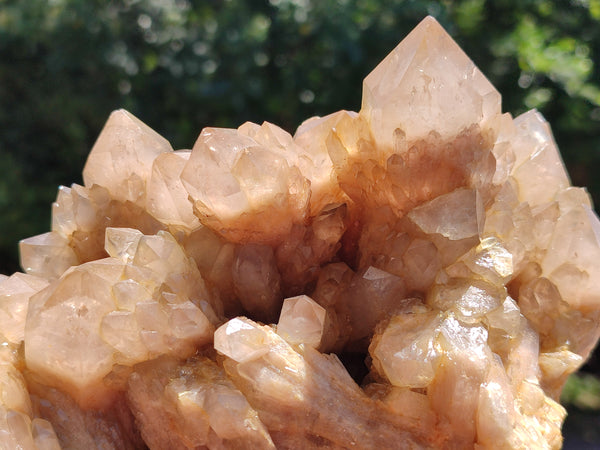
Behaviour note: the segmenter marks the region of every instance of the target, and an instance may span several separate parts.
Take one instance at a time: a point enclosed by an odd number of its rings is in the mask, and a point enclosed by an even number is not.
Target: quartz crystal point
[[[25,326],[25,357],[28,368],[43,375],[46,383],[69,392],[81,407],[103,406],[113,398],[114,390],[103,381],[116,366],[129,366],[162,354],[171,354],[185,357],[194,353],[195,347],[211,341],[214,327],[207,316],[214,317],[209,295],[196,268],[170,234],[162,232],[154,236],[145,236],[137,230],[107,228],[106,233],[106,249],[111,257],[87,263],[74,267],[31,299],[28,313],[30,317]]]
[[[69,240],[59,233],[53,231],[44,234],[24,239],[20,243],[21,264],[26,273],[43,277],[49,279],[57,278],[66,270],[79,262],[75,253],[69,245]]]
[[[157,156],[152,165],[152,173],[147,186],[147,211],[159,221],[175,229],[182,229],[189,232],[199,227],[200,223],[198,219],[193,213],[192,205],[188,200],[188,193],[185,189],[180,177],[182,171],[190,157],[191,151],[182,150],[173,152],[166,152]]]
[[[148,211],[128,201],[122,202],[113,199],[106,188],[95,184],[90,189],[73,183],[70,188],[61,186],[56,199],[52,206],[52,232],[66,238],[66,245],[75,252],[77,263],[82,263],[103,258],[108,256],[105,250],[105,228],[110,227],[133,227],[147,234],[155,234],[160,230],[167,229],[167,224],[162,223],[150,215]],[[67,268],[58,264],[53,269],[60,274]],[[57,248],[54,252],[65,252],[64,246]],[[23,240],[20,247],[24,247],[27,240]],[[23,267],[28,266],[22,261]]]
[[[114,199],[122,201],[130,201],[144,208],[146,197],[146,185],[152,170],[152,165],[156,157],[163,153],[172,151],[169,142],[141,121],[125,110],[118,110],[111,114],[95,144],[91,151],[83,171],[84,183],[86,187],[91,187],[95,184],[106,188]]]
[[[333,163],[329,155],[329,150],[327,144],[327,139],[332,129],[334,129],[341,120],[347,117],[356,117],[356,112],[340,111],[324,117],[314,117],[307,120],[299,126],[294,136],[294,142],[305,151],[313,162],[312,169],[312,174],[308,177],[311,182],[311,214],[317,213],[329,204],[336,203],[344,200],[345,196],[338,184],[333,172]]]
[[[588,358],[600,335],[600,224],[585,189],[572,187],[548,124],[536,110],[515,117],[502,112],[499,93],[443,29],[428,16],[365,78],[360,112],[341,111],[304,121],[293,135],[270,123],[244,123],[238,129],[204,128],[191,150],[173,150],[165,139],[125,110],[112,113],[91,152],[83,172],[84,185],[61,186],[52,208],[52,231],[20,242],[22,273],[0,277],[0,447],[32,449],[84,448],[165,449],[469,448],[486,449],[560,448],[565,410],[558,402],[564,383]]]
[[[299,156],[286,148],[286,142],[281,143],[273,137],[270,142],[273,148],[268,148],[269,136],[262,136],[245,129],[237,130],[209,128],[203,131],[194,146],[190,158],[180,176],[194,203],[194,209],[200,218],[230,240],[275,243],[281,240],[290,230],[294,223],[303,221],[310,196],[309,183],[294,163]],[[289,143],[293,144],[290,136]],[[247,134],[254,135],[254,139]]]
[[[321,343],[325,324],[326,310],[308,296],[303,295],[286,299],[284,301],[277,327],[277,333],[289,343],[294,344],[303,344],[317,349]]]
[[[439,24],[435,19],[427,17],[365,78],[363,86],[363,99],[361,112],[368,121],[375,140],[383,149],[392,148],[399,134],[409,142],[425,137],[433,131],[443,137],[455,137],[466,127],[473,125],[485,126],[488,121],[501,112],[500,95],[482,73]]]

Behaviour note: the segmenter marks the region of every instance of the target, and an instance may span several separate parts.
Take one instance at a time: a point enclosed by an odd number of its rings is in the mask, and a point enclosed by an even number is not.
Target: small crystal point
[[[69,245],[69,241],[60,233],[54,231],[24,239],[20,241],[19,245],[21,260],[21,265],[26,273],[37,276],[49,279],[56,279],[70,267],[79,264],[77,256],[74,251]]]
[[[240,317],[231,320],[216,330],[214,338],[214,343],[215,349],[236,361],[241,363],[258,358],[265,354],[269,351],[268,344],[265,340],[266,336],[264,331],[256,326],[254,322],[246,318]]]
[[[479,223],[481,215],[477,212],[482,210],[482,206],[475,190],[461,188],[456,190],[451,193],[439,196],[433,200],[414,209],[409,213],[409,217],[427,234],[436,233],[440,234],[451,240],[458,240],[476,236],[483,225]]]
[[[173,228],[191,231],[199,227],[200,223],[198,219],[193,213],[193,207],[188,194],[180,178],[182,170],[189,159],[191,151],[187,150],[179,150],[171,153],[167,152],[159,154],[153,162],[152,174],[148,182],[147,190],[146,207],[149,213],[161,222]]]
[[[0,336],[4,336],[8,341],[18,345],[24,338],[24,332],[27,313],[30,297],[45,288],[49,283],[46,279],[35,276],[17,272],[7,278],[0,280]]]
[[[277,327],[277,333],[285,339],[289,344],[304,344],[316,348],[320,345],[324,330],[326,313],[326,310],[309,297],[305,295],[288,298],[284,300]]]
[[[134,229],[124,228],[106,228],[105,235],[105,249],[109,255],[109,256],[122,259],[126,263],[132,261],[140,241],[143,235],[140,231]]]

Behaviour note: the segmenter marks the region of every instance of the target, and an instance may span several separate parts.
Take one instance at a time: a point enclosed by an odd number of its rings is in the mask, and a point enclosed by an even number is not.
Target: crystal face
[[[125,110],[112,112],[84,167],[84,186],[60,187],[52,211],[52,231],[20,242],[23,272],[0,278],[0,447],[30,449],[89,448],[150,449],[209,448],[295,449],[300,448],[560,448],[565,411],[557,401],[567,377],[582,365],[600,337],[600,224],[585,190],[571,186],[548,124],[535,110],[514,118],[501,110],[500,95],[439,24],[428,16],[364,80],[361,112],[342,111],[304,121],[293,136],[275,125],[246,123],[235,129],[205,128],[191,150],[173,150],[167,141]]]

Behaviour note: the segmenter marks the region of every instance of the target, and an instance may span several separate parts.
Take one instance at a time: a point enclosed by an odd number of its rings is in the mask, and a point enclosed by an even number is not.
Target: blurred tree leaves
[[[579,373],[573,375],[568,378],[561,395],[561,403],[567,405],[572,405],[584,410],[600,410],[600,381],[598,378],[586,373]]]
[[[575,184],[589,186],[596,202],[600,201],[600,25],[600,1],[492,0],[334,0],[211,0],[200,2],[184,0],[0,0],[0,245],[0,268],[5,274],[16,270],[17,240],[49,230],[50,205],[58,185],[80,182],[84,160],[110,111],[124,106],[169,139],[175,148],[190,148],[203,126],[237,126],[246,121],[272,121],[292,132],[303,119],[341,109],[360,109],[362,78],[427,14],[435,15],[503,94],[504,109],[516,115],[533,107],[540,109],[552,125]]]

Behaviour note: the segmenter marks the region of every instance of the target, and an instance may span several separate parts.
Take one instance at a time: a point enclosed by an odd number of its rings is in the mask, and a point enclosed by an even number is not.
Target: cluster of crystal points
[[[274,125],[246,123],[236,129],[204,128],[192,150],[173,151],[169,142],[124,110],[112,113],[89,156],[83,174],[85,186],[60,187],[52,212],[52,231],[20,242],[23,272],[0,279],[0,447],[32,449],[82,448],[155,449],[218,448],[260,449],[361,448],[560,448],[564,410],[557,402],[565,379],[587,359],[600,334],[600,225],[585,191],[571,186],[546,121],[535,110],[514,118],[501,112],[500,95],[433,18],[426,18],[364,81],[361,113],[343,111],[305,121],[293,136]],[[365,359],[364,378],[351,368],[358,359]]]

